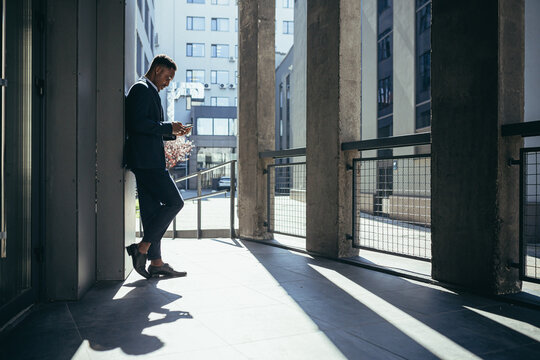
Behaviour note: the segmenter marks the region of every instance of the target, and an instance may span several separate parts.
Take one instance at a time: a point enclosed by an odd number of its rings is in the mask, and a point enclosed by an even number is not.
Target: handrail
[[[230,160],[230,161],[217,165],[208,169],[200,170],[200,171],[183,177],[175,180],[177,183],[182,181],[187,180],[191,178],[198,177],[196,176],[201,175],[210,172],[219,168],[224,167],[228,165],[233,162],[236,162],[236,160]]]
[[[230,190],[220,190],[222,191],[218,191],[203,195],[185,199],[183,200],[186,201],[193,200],[191,201],[199,200],[212,197],[230,192]]]
[[[540,120],[536,121],[533,121],[517,123],[509,124],[503,124],[501,127],[501,135],[506,137],[507,136],[518,136],[525,137],[540,136]]]
[[[393,148],[410,146],[425,145],[431,144],[431,133],[421,133],[409,135],[405,135],[382,138],[358,141],[348,142],[342,143],[342,151],[358,150],[359,151],[371,150],[389,148]]]
[[[197,178],[197,196],[183,200],[186,201],[190,200],[197,201],[197,238],[202,238],[202,227],[201,225],[202,221],[201,200],[230,192],[230,226],[229,231],[231,239],[236,237],[235,230],[235,203],[236,181],[236,164],[237,160],[232,160],[227,162],[217,165],[208,169],[202,170],[175,180],[175,184],[192,178]],[[229,190],[223,190],[202,195],[202,175],[225,166],[230,166],[230,185]],[[173,220],[173,239],[176,233],[176,216]],[[140,226],[143,224],[140,221]],[[139,230],[141,233],[141,226]]]
[[[290,157],[305,156],[306,154],[306,149],[305,147],[303,148],[297,148],[281,150],[271,151],[264,151],[259,153],[259,158],[285,158]]]

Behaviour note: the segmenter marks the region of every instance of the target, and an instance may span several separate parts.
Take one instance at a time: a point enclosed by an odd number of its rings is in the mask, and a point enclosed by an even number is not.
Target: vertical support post
[[[202,238],[202,233],[201,216],[202,218],[201,209],[201,199],[197,199],[197,238],[200,239]],[[202,182],[201,175],[199,172],[197,175],[197,196],[200,197],[202,193]]]
[[[501,124],[523,122],[524,103],[524,0],[502,0],[482,3],[457,0],[452,2],[433,1],[432,46],[432,230],[432,275],[434,279],[493,294],[513,293],[520,290],[519,270],[510,265],[519,261],[519,187],[519,168],[507,165],[508,158],[517,158],[523,140],[518,137],[501,137]],[[483,15],[483,22],[478,22],[475,15],[480,11]]]
[[[259,152],[267,150],[273,150],[275,146],[275,46],[275,0],[244,0],[238,3],[239,11],[239,71],[241,75],[239,79],[238,142],[239,193],[238,194],[239,236],[254,239],[267,239],[271,237],[265,228],[267,204],[265,175],[263,171],[272,159],[259,159]]]
[[[176,215],[173,220],[173,226],[172,239],[174,240],[176,237]]]
[[[236,169],[235,165],[236,161],[232,161],[230,164],[230,235],[231,239],[236,237],[235,232],[235,198],[236,176]]]
[[[307,108],[306,151],[307,190],[306,199],[306,246],[308,250],[334,257],[345,257],[358,255],[358,250],[353,248],[347,236],[352,230],[352,216],[350,203],[352,196],[352,172],[347,172],[347,167],[352,161],[353,152],[341,152],[341,142],[358,140],[360,136],[361,63],[358,51],[361,32],[360,0],[337,0],[335,1],[307,1]]]
[[[5,96],[6,86],[5,81],[6,77],[5,70],[5,33],[6,27],[5,0],[2,0],[1,5],[1,25],[1,40],[0,48],[1,53],[0,66],[1,78],[2,84],[0,84],[1,97],[0,110],[0,122],[1,120],[0,129],[0,258],[7,258],[7,236],[6,229],[5,206]]]

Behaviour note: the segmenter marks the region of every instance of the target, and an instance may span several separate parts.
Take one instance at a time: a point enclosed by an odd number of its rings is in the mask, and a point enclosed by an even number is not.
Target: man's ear
[[[155,73],[156,75],[160,74],[163,70],[163,67],[160,65],[159,65],[155,67]]]

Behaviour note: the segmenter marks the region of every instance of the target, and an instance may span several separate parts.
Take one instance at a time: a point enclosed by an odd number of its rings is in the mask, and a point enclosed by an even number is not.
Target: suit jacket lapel
[[[158,106],[160,111],[160,117],[159,121],[162,122],[164,121],[164,114],[161,102],[161,99],[153,84],[150,84],[150,80],[146,79],[145,79],[149,88],[151,88],[152,93],[154,94],[154,98],[157,103]]]

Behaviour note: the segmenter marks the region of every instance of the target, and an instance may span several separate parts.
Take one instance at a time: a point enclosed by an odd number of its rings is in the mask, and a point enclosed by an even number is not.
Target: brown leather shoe
[[[145,268],[147,257],[147,255],[139,252],[137,244],[133,244],[127,247],[126,248],[126,249],[128,253],[132,258],[133,264],[135,271],[145,278],[148,279],[152,276],[147,272]]]
[[[187,272],[181,271],[175,271],[169,264],[165,263],[161,266],[156,266],[150,265],[148,268],[148,273],[153,277],[158,277],[162,275],[166,277],[182,277],[187,275]]]

